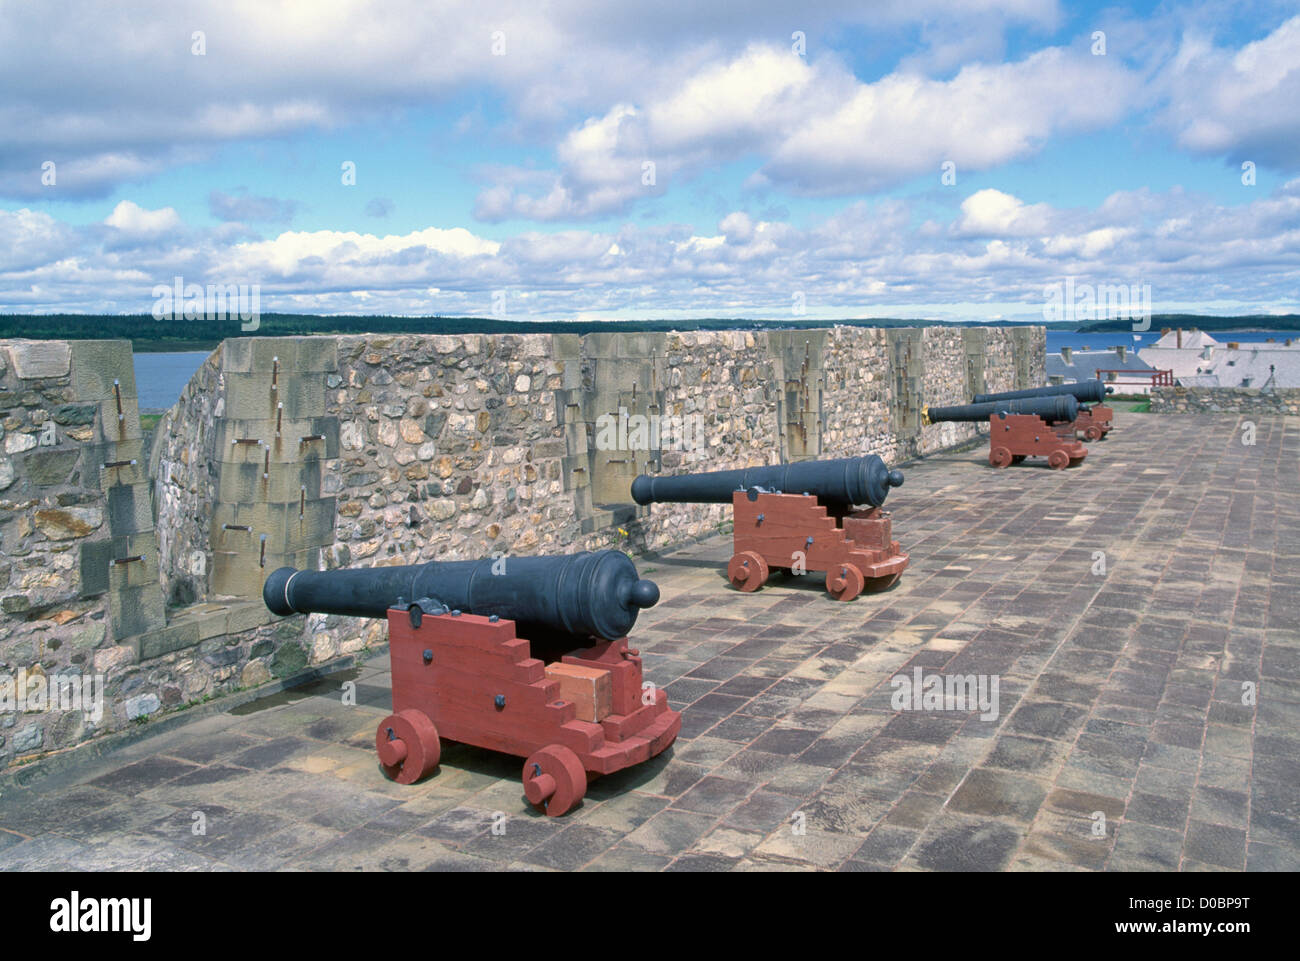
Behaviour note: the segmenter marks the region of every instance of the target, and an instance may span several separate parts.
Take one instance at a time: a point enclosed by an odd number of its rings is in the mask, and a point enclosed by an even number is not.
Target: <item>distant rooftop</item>
[[[1099,370],[1144,371],[1152,370],[1152,366],[1140,358],[1136,351],[1126,345],[1102,350],[1075,350],[1064,347],[1060,353],[1046,355],[1046,374],[1049,380],[1060,377],[1063,383],[1079,382],[1097,378]]]
[[[1263,388],[1268,387],[1285,388],[1300,387],[1300,341],[1268,342],[1220,343],[1201,330],[1167,331],[1154,345],[1140,349],[1140,357],[1157,367],[1171,369],[1177,382],[1184,386],[1198,386]]]
[[[1163,333],[1159,340],[1143,349],[1163,349],[1167,348],[1202,349],[1207,346],[1214,346],[1219,343],[1206,332],[1194,329],[1189,330],[1169,330]]]

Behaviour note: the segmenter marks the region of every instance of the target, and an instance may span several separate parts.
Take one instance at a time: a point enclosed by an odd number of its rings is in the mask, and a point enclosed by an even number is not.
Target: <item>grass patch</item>
[[[1112,397],[1108,397],[1106,403],[1115,410],[1134,413],[1145,413],[1150,411],[1150,399],[1145,397],[1128,400],[1121,400],[1117,401]]]

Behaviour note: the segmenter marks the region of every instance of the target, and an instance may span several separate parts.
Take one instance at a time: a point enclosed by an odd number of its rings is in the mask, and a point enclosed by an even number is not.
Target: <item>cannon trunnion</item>
[[[888,469],[880,457],[872,456],[666,477],[639,476],[632,484],[633,497],[640,505],[657,502],[731,503],[733,507],[733,555],[726,570],[730,583],[742,592],[753,592],[764,586],[774,569],[795,573],[824,572],[827,591],[835,599],[849,601],[864,592],[878,592],[894,585],[910,561],[892,535],[892,522],[881,508],[890,488],[903,484],[902,472]],[[870,504],[867,510],[854,510],[854,504]]]
[[[631,560],[620,552],[602,551],[558,557],[513,558],[328,572],[277,570],[266,582],[263,599],[274,613],[319,612],[386,617],[389,628],[393,710],[376,729],[376,749],[383,772],[396,782],[410,785],[436,771],[443,738],[526,758],[521,774],[528,803],[549,816],[562,816],[582,800],[590,774],[607,774],[641,763],[669,748],[681,730],[681,713],[669,709],[666,692],[650,686],[643,690],[642,660],[626,639],[640,609],[658,602],[658,586],[639,578]],[[524,625],[542,641],[540,651],[515,632]]]

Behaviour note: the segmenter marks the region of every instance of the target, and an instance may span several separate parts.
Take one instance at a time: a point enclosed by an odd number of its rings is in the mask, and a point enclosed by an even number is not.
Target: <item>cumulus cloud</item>
[[[1052,209],[1045,203],[1027,205],[1017,197],[992,188],[988,188],[975,192],[961,203],[961,216],[955,225],[956,233],[968,236],[1029,236],[1043,233],[1047,229]]]
[[[0,212],[0,309],[148,311],[152,286],[182,275],[189,283],[260,284],[263,310],[488,315],[493,291],[506,290],[512,316],[528,318],[595,316],[788,316],[793,291],[805,293],[810,317],[898,315],[971,319],[980,305],[1021,305],[1024,319],[1040,316],[1043,286],[1071,276],[1090,283],[1150,283],[1156,304],[1239,303],[1252,310],[1300,309],[1300,184],[1299,178],[1248,204],[1228,207],[1179,189],[1118,191],[1095,209],[1026,204],[1010,193],[974,192],[939,230],[918,222],[913,202],[895,198],[859,202],[803,228],[734,211],[724,216],[714,232],[697,233],[682,225],[518,233],[498,242],[462,229],[428,229],[389,235],[336,231],[289,231],[254,241],[217,229],[187,231],[181,244],[144,244],[125,251],[110,243],[117,229],[98,225],[75,229],[34,211]],[[148,211],[132,204],[114,218],[143,229],[172,223],[170,211]]]
[[[1236,161],[1252,161],[1290,171],[1300,170],[1300,111],[1294,106],[1300,102],[1300,15],[1294,16],[1263,38],[1235,50],[1215,46],[1202,35],[1184,37],[1179,50],[1160,76],[1160,83],[1168,92],[1169,102],[1163,116],[1182,147],[1200,154],[1222,155]]]
[[[572,119],[572,110],[603,111],[612,103],[667,86],[706,63],[736,52],[758,37],[789,36],[793,29],[788,4],[773,0],[748,3],[744,18],[688,0],[669,0],[649,5],[565,0],[534,6],[506,0],[387,0],[382,5],[234,3],[202,0],[180,6],[168,0],[140,0],[128,7],[106,6],[96,0],[68,0],[59,4],[10,4],[0,22],[0,143],[0,195],[21,198],[41,197],[40,164],[50,159],[60,164],[60,197],[94,197],[189,159],[209,157],[219,144],[326,130],[427,106],[473,88],[499,94],[511,112],[506,126],[549,134]],[[1049,26],[1059,18],[1056,0],[978,1],[955,13],[939,0],[894,0],[868,6],[847,0],[835,0],[799,11],[798,28],[815,34],[830,25],[859,24],[899,34],[913,24],[941,19],[956,23]],[[504,56],[493,55],[493,35],[501,33]],[[203,54],[195,55],[195,30],[203,31]]]
[[[156,210],[147,210],[130,201],[119,202],[112,212],[105,220],[105,224],[127,235],[138,236],[158,235],[164,232],[179,229],[183,224],[174,208],[167,207]]]
[[[770,186],[810,195],[848,195],[875,192],[952,162],[961,170],[983,170],[1034,154],[1052,135],[1093,131],[1116,121],[1127,113],[1140,79],[1115,58],[1101,58],[1061,48],[1042,50],[1017,63],[967,66],[950,80],[934,80],[915,73],[893,73],[873,83],[862,83],[832,57],[812,63],[779,46],[753,46],[727,63],[706,65],[661,99],[644,105],[619,104],[568,132],[555,152],[560,166],[545,192],[535,193],[498,184],[480,194],[477,214],[488,221],[517,217],[541,220],[580,219],[624,212],[634,200],[648,195],[644,164],[653,162],[656,183],[755,155],[766,158],[749,182],[754,186]]]

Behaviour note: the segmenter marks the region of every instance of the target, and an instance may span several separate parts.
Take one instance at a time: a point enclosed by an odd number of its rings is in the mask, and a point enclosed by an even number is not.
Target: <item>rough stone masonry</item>
[[[384,644],[383,623],[316,615],[271,621],[259,598],[262,579],[278,566],[339,567],[616,547],[634,553],[698,539],[725,527],[728,511],[717,505],[632,506],[627,489],[636,474],[721,469],[805,458],[879,454],[891,463],[950,447],[975,436],[971,424],[921,425],[923,405],[961,403],[973,393],[1033,386],[1043,381],[1045,334],[1041,328],[834,329],[600,334],[350,336],[228,339],[206,360],[143,450],[128,342],[0,342],[0,673],[79,671],[106,675],[107,706],[101,723],[89,725],[80,712],[7,715],[0,720],[0,768],[72,746],[164,712],[296,677]],[[595,442],[599,419],[621,413],[700,418],[702,444],[687,450],[603,450]]]

